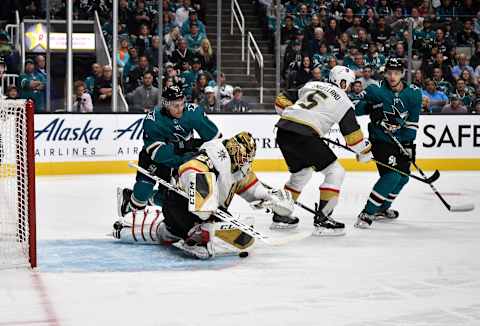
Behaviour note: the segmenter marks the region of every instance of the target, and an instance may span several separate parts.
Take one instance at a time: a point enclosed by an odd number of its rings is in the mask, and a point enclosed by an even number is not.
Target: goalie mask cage
[[[34,155],[34,109],[32,101],[20,100],[4,100],[0,98],[0,269],[28,266],[36,267],[36,241],[35,218],[35,178]]]

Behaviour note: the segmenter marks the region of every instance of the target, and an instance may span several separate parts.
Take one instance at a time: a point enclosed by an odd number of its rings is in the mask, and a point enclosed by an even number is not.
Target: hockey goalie
[[[173,191],[167,191],[166,199],[161,210],[148,207],[144,210],[131,212],[114,223],[113,236],[118,240],[135,243],[173,244],[187,254],[200,259],[209,259],[215,257],[215,237],[237,250],[243,250],[255,243],[252,237],[238,229],[219,220],[215,215],[215,210],[220,209],[227,213],[234,195],[238,195],[247,201],[262,207],[268,207],[275,214],[282,216],[292,216],[294,203],[290,193],[284,190],[268,190],[257,178],[251,167],[256,151],[256,142],[249,132],[242,132],[226,140],[217,139],[204,143],[196,156],[179,167],[177,187],[187,194],[188,199]]]

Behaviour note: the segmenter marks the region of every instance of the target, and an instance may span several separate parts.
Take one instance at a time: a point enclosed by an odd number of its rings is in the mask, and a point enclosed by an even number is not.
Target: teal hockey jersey
[[[195,104],[190,104],[186,103],[182,117],[178,119],[173,118],[159,107],[155,107],[152,111],[148,113],[144,119],[143,126],[143,134],[144,148],[153,161],[163,164],[170,167],[177,167],[187,161],[192,157],[192,153],[187,153],[180,155],[175,153],[175,143],[192,139],[194,135],[195,130],[203,141],[208,141],[219,136],[219,131],[217,127],[206,115],[202,107]]]

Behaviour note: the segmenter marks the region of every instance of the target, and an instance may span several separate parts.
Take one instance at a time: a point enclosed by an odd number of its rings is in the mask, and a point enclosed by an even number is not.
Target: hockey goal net
[[[27,266],[36,267],[35,210],[35,182],[34,155],[33,102],[24,100],[4,100],[0,98],[0,269]]]

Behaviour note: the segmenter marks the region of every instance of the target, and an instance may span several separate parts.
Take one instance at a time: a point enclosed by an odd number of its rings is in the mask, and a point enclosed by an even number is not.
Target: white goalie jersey
[[[333,84],[324,82],[311,81],[305,84],[298,92],[299,98],[293,105],[285,108],[281,115],[282,119],[305,125],[311,128],[320,136],[325,136],[333,125],[340,122],[347,113],[349,109],[354,108],[354,105],[343,90]]]

